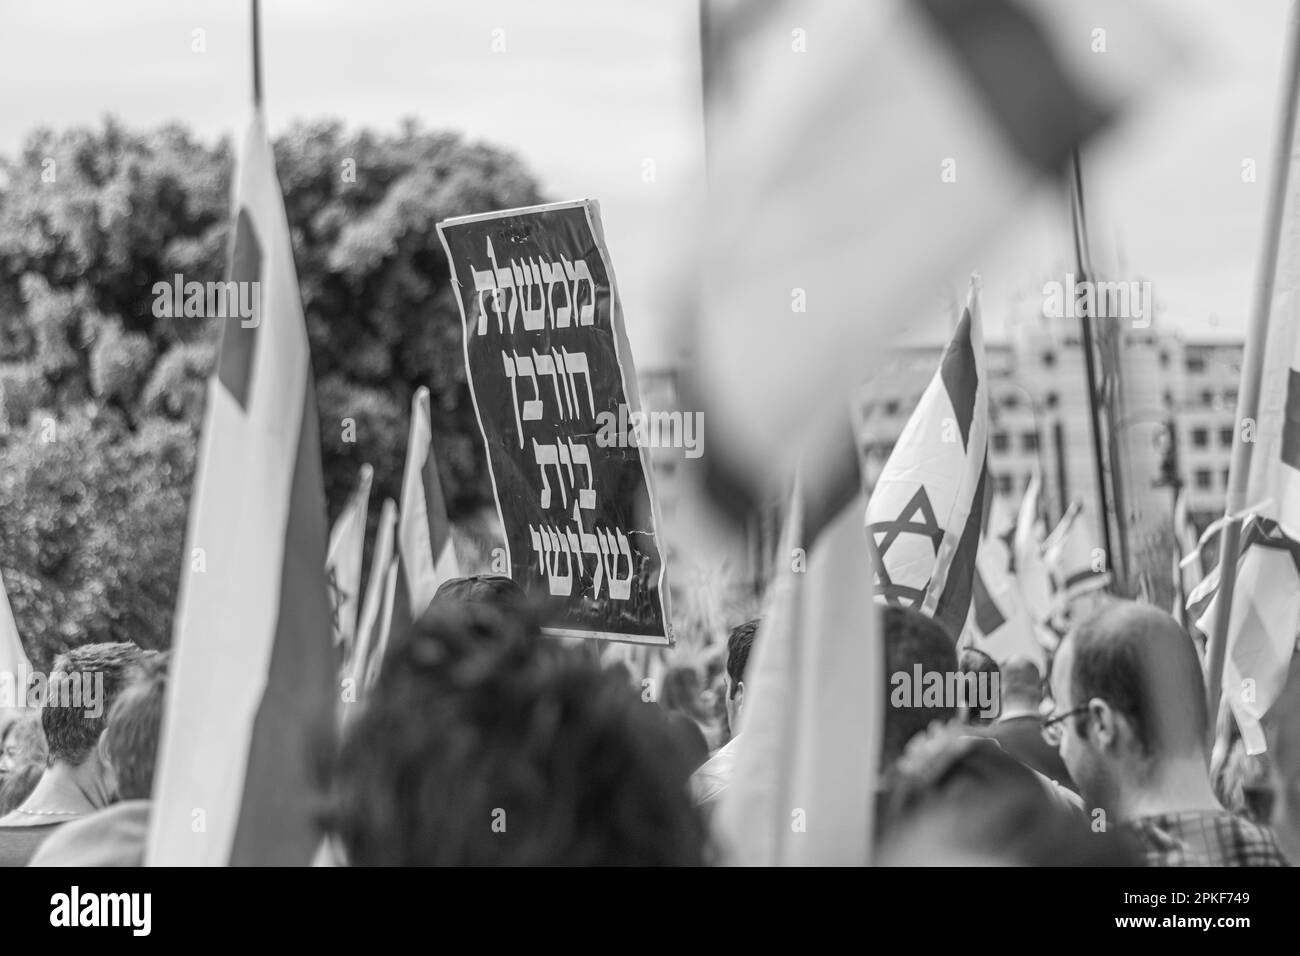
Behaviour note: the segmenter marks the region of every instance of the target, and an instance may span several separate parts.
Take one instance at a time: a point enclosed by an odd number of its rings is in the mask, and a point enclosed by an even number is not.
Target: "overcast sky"
[[[649,287],[688,189],[703,176],[696,2],[687,0],[267,0],[263,3],[266,110],[273,131],[295,118],[338,117],[350,124],[390,128],[403,116],[414,115],[430,126],[453,128],[517,151],[556,199],[590,197],[600,199],[637,361],[652,365],[663,353],[646,314],[656,300]],[[1099,242],[1119,243],[1129,268],[1149,279],[1172,321],[1192,336],[1241,332],[1258,248],[1285,16],[1285,0],[1164,0],[1156,6],[1191,44],[1193,69],[1147,103],[1122,132],[1088,159],[1090,215]],[[249,69],[247,4],[233,0],[34,0],[3,3],[4,30],[0,31],[0,151],[12,153],[34,126],[86,124],[110,113],[142,127],[180,118],[209,139],[241,130],[247,116]],[[1014,291],[1033,287],[1067,249],[1067,236],[1052,210],[1038,210],[995,251],[984,268],[987,319],[995,336]],[[1245,157],[1260,160],[1258,183],[1242,184],[1240,165]],[[206,52],[191,51],[195,29],[205,30]]]

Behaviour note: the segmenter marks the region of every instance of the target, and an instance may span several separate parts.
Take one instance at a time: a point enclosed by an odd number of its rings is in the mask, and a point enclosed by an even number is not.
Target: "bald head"
[[[1158,760],[1204,753],[1207,729],[1207,717],[1201,666],[1192,639],[1170,615],[1151,606],[1128,601],[1113,602],[1081,623],[1068,639],[1058,666],[1069,667],[1070,698],[1076,707],[1098,697],[1128,718],[1138,745],[1146,757]]]

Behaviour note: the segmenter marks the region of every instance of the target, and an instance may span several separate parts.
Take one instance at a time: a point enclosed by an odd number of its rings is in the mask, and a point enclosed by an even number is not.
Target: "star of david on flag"
[[[985,468],[989,427],[988,390],[978,298],[978,280],[973,276],[967,303],[939,367],[902,432],[880,474],[866,509],[867,536],[874,555],[876,600],[914,608],[935,618],[956,640],[966,621],[971,604],[985,490]]]

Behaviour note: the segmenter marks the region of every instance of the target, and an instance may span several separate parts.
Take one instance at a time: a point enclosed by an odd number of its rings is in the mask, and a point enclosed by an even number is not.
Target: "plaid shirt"
[[[1141,817],[1126,822],[1125,828],[1134,838],[1145,865],[1156,867],[1205,866],[1246,867],[1268,867],[1288,865],[1271,830],[1226,811],[1161,814]]]

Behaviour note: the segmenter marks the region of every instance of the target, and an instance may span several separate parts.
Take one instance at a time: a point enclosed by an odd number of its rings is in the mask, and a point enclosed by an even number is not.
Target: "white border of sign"
[[[620,378],[630,414],[641,411],[639,387],[629,342],[627,338],[618,286],[599,213],[599,201],[584,199],[550,203],[450,218],[437,223],[437,230],[443,247],[462,320],[462,344],[467,377],[485,452],[490,450],[477,399],[469,358],[467,329],[468,323],[460,290],[462,283],[456,274],[455,265],[443,231],[443,227],[573,208],[582,208],[610,284],[611,310],[615,349]],[[542,632],[551,636],[654,646],[675,647],[666,574],[668,557],[662,533],[664,527],[659,510],[649,449],[642,444],[638,448],[650,504],[660,562],[658,590],[665,630],[665,638],[563,628],[544,628]],[[489,452],[488,465],[499,522],[504,532],[505,526],[497,484]],[[507,564],[513,569],[508,533],[505,537]]]

